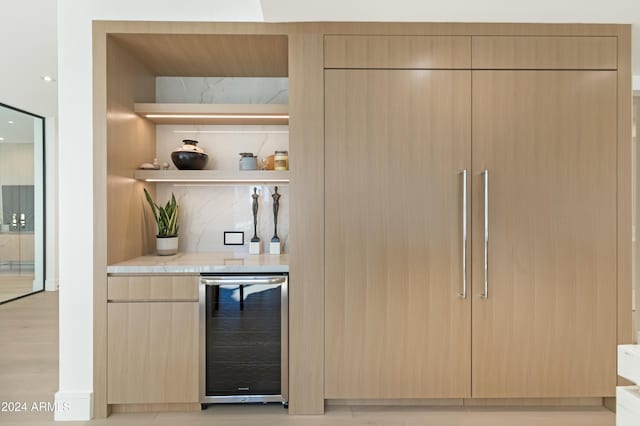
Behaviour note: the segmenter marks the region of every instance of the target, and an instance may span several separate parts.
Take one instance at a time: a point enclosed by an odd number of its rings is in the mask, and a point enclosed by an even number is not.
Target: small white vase
[[[156,237],[156,244],[157,254],[161,256],[175,255],[178,251],[178,244],[179,236],[173,237]]]

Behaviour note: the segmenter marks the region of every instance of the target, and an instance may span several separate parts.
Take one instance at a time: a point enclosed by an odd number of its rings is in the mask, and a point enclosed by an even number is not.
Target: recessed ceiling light
[[[44,75],[46,76],[43,76],[40,78],[46,82],[52,82],[56,80],[52,77],[48,75]]]
[[[9,119],[8,124],[14,124],[14,121],[10,120]]]
[[[0,137],[0,141],[3,141],[5,139],[2,137]]]

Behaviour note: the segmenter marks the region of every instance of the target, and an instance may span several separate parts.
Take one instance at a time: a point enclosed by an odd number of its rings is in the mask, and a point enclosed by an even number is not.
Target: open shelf
[[[137,114],[159,124],[189,124],[212,125],[287,125],[289,120],[288,105],[284,104],[190,104],[168,103],[135,103],[134,110]]]
[[[257,171],[201,170],[136,170],[134,175],[136,179],[149,182],[179,183],[190,184],[204,184],[208,183],[223,184],[289,184],[289,171],[265,171],[261,170]]]

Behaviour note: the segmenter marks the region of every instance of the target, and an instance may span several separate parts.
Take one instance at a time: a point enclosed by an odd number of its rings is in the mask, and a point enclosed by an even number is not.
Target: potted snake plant
[[[145,197],[151,208],[157,226],[156,247],[158,255],[175,255],[178,250],[178,223],[179,207],[172,192],[171,198],[164,207],[155,203],[146,189],[144,189]]]

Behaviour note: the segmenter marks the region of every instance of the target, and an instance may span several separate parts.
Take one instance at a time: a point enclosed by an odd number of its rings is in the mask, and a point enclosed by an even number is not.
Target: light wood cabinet
[[[155,155],[155,125],[135,114],[135,103],[155,102],[155,76],[189,75],[274,76],[289,78],[291,184],[290,399],[290,414],[321,414],[327,398],[388,398],[387,403],[407,395],[422,397],[506,395],[502,398],[476,398],[472,404],[491,404],[521,395],[532,395],[508,404],[541,404],[533,395],[609,394],[613,373],[607,353],[615,337],[619,343],[631,343],[630,301],[631,289],[632,168],[631,127],[631,27],[627,25],[471,23],[188,23],[99,21],[93,27],[94,151],[96,155],[94,226],[96,260],[93,288],[94,336],[94,412],[97,418],[107,414],[107,329],[117,330],[129,309],[151,305],[149,299],[107,304],[107,277],[100,273],[104,266],[152,252],[153,234],[138,197],[144,185],[154,196],[153,175],[143,174],[134,179],[134,169]],[[568,181],[553,160],[548,167],[559,183],[548,195],[560,200],[528,200],[543,192],[531,183],[519,190],[524,178],[517,174],[517,166],[549,187],[545,162],[519,140],[546,133],[542,126],[525,135],[497,115],[491,133],[506,125],[516,146],[492,149],[496,163],[471,165],[471,151],[476,163],[479,148],[467,133],[468,151],[464,164],[469,171],[469,229],[474,237],[473,267],[469,263],[467,302],[456,299],[461,283],[460,205],[452,202],[462,189],[455,180],[461,164],[454,161],[452,140],[405,143],[407,135],[437,135],[426,127],[445,128],[438,118],[412,110],[433,106],[428,98],[445,90],[434,86],[429,94],[403,87],[406,97],[395,96],[381,87],[348,88],[348,97],[325,90],[325,72],[376,70],[386,76],[400,70],[408,83],[427,69],[458,70],[471,74],[485,70],[540,70],[541,75],[552,70],[610,70],[616,73],[617,102],[602,102],[602,114],[616,114],[617,143],[602,158],[610,168],[610,153],[616,152],[616,184],[605,201],[599,182],[589,202],[602,203],[582,218],[591,179],[579,151],[565,171],[578,174],[585,184],[567,195]],[[479,173],[485,165],[491,171],[490,299],[480,299],[482,276],[482,188]],[[544,101],[537,97],[535,114],[545,127],[553,113],[565,118],[567,128],[593,124],[556,107],[566,100],[551,96]],[[122,354],[127,341],[122,331],[111,338],[109,350],[121,366],[140,366]],[[524,111],[532,91],[518,87],[509,100],[516,111]],[[144,398],[126,393],[126,381],[115,394],[131,400],[166,400],[134,386]],[[616,203],[614,236],[609,233],[611,202]],[[557,149],[559,158],[567,158],[557,138],[544,150]],[[376,151],[374,162],[359,157],[367,153],[370,139]],[[110,386],[127,377],[111,367]],[[154,299],[153,304],[167,316],[171,304]],[[156,384],[148,374],[133,370],[140,382]],[[609,312],[611,292],[617,292],[617,310]],[[557,213],[566,229],[548,226]],[[418,172],[429,178],[419,186],[411,180]],[[332,144],[331,125],[334,132],[350,131]],[[554,84],[534,86],[543,93],[558,87]],[[138,341],[130,345],[145,356],[145,345]],[[409,159],[406,150],[430,149]],[[592,253],[602,247],[611,250],[598,259]],[[610,256],[615,256],[615,277],[609,271]],[[498,216],[509,216],[507,224],[496,224]],[[539,206],[562,207],[548,214]],[[492,113],[474,108],[474,117]],[[340,159],[341,148],[355,154]],[[602,215],[604,223],[594,223],[593,215]],[[518,162],[523,152],[535,157]],[[454,103],[441,98],[443,109]],[[510,215],[524,213],[520,223]],[[598,164],[594,176],[604,177]],[[453,175],[444,179],[445,165]],[[495,189],[507,189],[501,199]],[[521,375],[523,365],[533,370]],[[588,74],[596,81],[602,73]],[[601,363],[585,373],[586,366]],[[203,46],[214,50],[203,55]],[[566,219],[572,210],[574,222]]]
[[[462,69],[469,68],[471,64],[471,37],[467,36],[398,36],[366,35],[327,35],[325,39],[325,68],[407,69]]]
[[[199,306],[196,299],[191,301],[137,301],[109,302],[107,308],[107,403],[115,404],[198,403],[198,362],[199,358],[198,345],[198,320]],[[110,277],[110,295],[119,294],[124,298],[131,298],[135,291],[123,292],[121,287],[125,284],[133,286],[137,284],[140,288],[139,294],[147,299],[148,295],[145,290],[154,285],[152,277],[128,277],[128,283],[122,283],[122,277]],[[159,291],[166,294],[163,298],[175,297],[176,292],[190,292],[190,284],[195,285],[196,277],[177,278],[171,287],[167,277],[160,277]],[[176,290],[176,281],[184,286],[184,290]]]
[[[484,37],[473,38],[473,68],[488,67],[496,70],[439,70],[325,69],[325,398],[359,399],[436,398],[578,398],[614,396],[616,382],[618,167],[618,74],[616,68],[615,39],[606,37]],[[372,48],[383,58],[396,41],[325,38],[325,66],[337,63],[349,69],[353,63],[338,61],[348,45],[361,42],[361,65],[377,68]],[[460,172],[470,169],[468,202],[470,238],[469,300],[458,297],[462,283],[462,183]],[[480,295],[485,292],[485,258],[488,298]]]
[[[463,287],[462,170],[470,168],[471,71],[436,70],[325,70],[325,156],[326,297],[325,310],[325,398],[401,398],[464,397],[470,395],[470,314],[470,301],[459,296]]]
[[[110,276],[108,280],[108,289],[107,296],[109,301],[198,301],[198,290],[199,276],[179,275],[181,276],[146,275],[130,276],[122,275],[120,276]]]
[[[616,108],[617,96],[616,73],[609,71],[473,71],[473,331],[473,395],[479,397],[538,397],[611,396],[615,394],[616,374]],[[488,299],[478,297],[484,286],[484,186],[481,171],[489,171],[488,208]]]
[[[618,64],[617,37],[555,36],[473,36],[472,41],[472,61],[474,69],[543,69],[590,70],[615,70]]]

